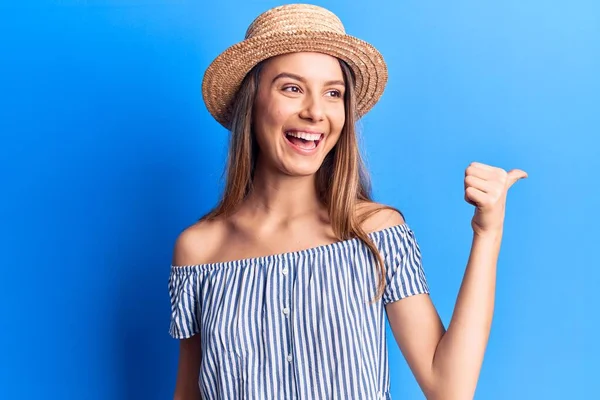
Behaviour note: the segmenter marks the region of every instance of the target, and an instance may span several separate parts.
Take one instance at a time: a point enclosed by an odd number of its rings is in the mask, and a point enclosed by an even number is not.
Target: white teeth
[[[321,138],[321,134],[317,134],[304,132],[290,131],[291,132],[286,132],[286,136],[287,135],[299,138],[306,140],[313,141],[319,140]]]

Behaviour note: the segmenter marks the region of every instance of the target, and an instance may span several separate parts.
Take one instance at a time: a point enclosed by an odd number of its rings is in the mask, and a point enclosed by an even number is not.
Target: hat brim
[[[349,35],[330,32],[297,31],[289,33],[280,33],[250,38],[231,46],[218,56],[207,68],[202,85],[203,99],[208,110],[219,123],[229,130],[232,102],[246,74],[259,62],[275,56],[297,52],[320,52],[336,57],[346,62],[354,72],[357,112],[359,118],[368,112],[377,102],[383,93],[388,77],[387,67],[381,53],[367,42]]]

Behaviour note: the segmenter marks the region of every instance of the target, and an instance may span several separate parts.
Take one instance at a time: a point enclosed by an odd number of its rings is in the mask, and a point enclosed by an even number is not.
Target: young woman
[[[180,234],[175,245],[169,283],[172,308],[171,335],[181,340],[175,399],[389,399],[389,375],[385,331],[386,314],[398,344],[426,397],[432,399],[464,399],[473,397],[487,342],[493,313],[496,265],[502,234],[505,200],[508,187],[527,174],[475,163],[467,167],[465,177],[465,199],[476,207],[472,223],[474,233],[471,253],[451,323],[446,331],[431,301],[417,242],[400,211],[371,201],[368,180],[359,153],[354,123],[379,100],[387,79],[387,69],[379,52],[367,43],[346,34],[339,18],[323,8],[307,5],[287,5],[264,12],[249,26],[245,40],[227,49],[207,68],[202,89],[208,111],[231,132],[225,194],[215,209]]]

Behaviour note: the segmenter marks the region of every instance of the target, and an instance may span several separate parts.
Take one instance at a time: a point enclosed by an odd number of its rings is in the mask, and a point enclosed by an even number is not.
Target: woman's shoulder
[[[201,220],[189,226],[179,233],[175,241],[173,253],[172,265],[182,266],[185,265],[195,265],[202,264],[211,259],[213,255],[219,248],[226,231],[226,224],[220,219],[212,220]]]
[[[362,201],[357,204],[356,215],[361,226],[366,233],[374,232],[386,229],[395,226],[404,224],[405,222],[403,215],[399,210],[391,206],[380,203],[369,201]]]
[[[231,222],[220,218],[200,220],[181,231],[175,241],[172,260],[172,265],[176,266],[197,265],[209,263],[219,258],[220,252],[232,229]],[[388,205],[371,201],[362,201],[357,204],[356,211],[356,216],[362,228],[367,234],[384,230],[391,227],[404,224],[403,214],[395,208]]]

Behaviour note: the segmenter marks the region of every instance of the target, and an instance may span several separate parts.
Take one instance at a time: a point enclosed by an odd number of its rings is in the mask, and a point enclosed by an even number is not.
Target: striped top
[[[181,340],[200,333],[202,348],[199,385],[203,399],[391,399],[385,323],[385,305],[411,295],[429,292],[421,261],[421,254],[413,232],[405,223],[369,233],[386,264],[386,289],[382,299],[370,306],[369,301],[374,298],[379,277],[376,259],[365,244],[358,238],[350,239],[294,252],[216,263],[186,266],[171,266],[169,284],[172,312],[169,334]]]

